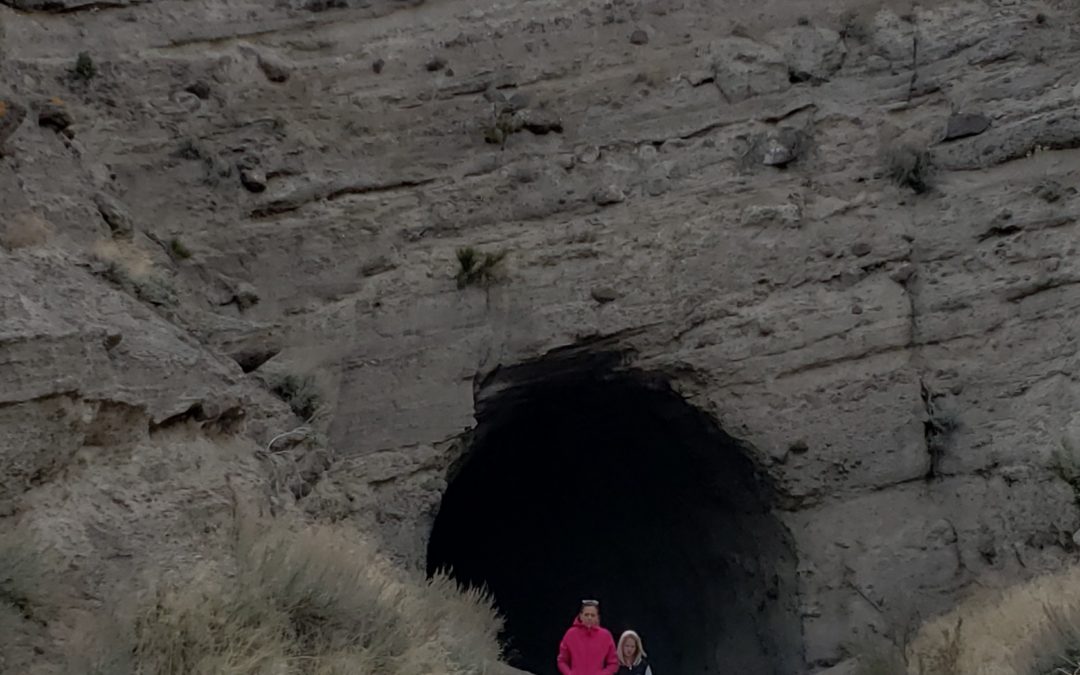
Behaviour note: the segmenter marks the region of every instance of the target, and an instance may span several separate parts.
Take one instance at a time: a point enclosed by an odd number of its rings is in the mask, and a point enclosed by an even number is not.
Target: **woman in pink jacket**
[[[599,625],[599,602],[594,600],[583,600],[579,614],[561,640],[557,662],[560,675],[614,675],[619,667],[614,641],[610,632]]]

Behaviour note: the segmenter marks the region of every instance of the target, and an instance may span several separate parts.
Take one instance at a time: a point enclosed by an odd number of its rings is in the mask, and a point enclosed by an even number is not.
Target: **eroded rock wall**
[[[0,358],[3,515],[38,523],[105,586],[126,578],[116,556],[142,568],[173,564],[167,541],[192,555],[214,555],[195,527],[230,510],[232,477],[244,477],[252,508],[271,508],[266,444],[301,423],[256,380],[264,374],[316,374],[331,470],[306,465],[292,491],[311,512],[379,532],[402,563],[422,567],[424,542],[462,432],[473,424],[474,383],[489,372],[598,335],[634,353],[634,366],[660,374],[748,446],[781,490],[780,513],[798,547],[807,667],[837,663],[867,634],[901,635],[917,621],[949,606],[972,584],[1004,584],[1075,558],[1077,450],[1077,221],[1080,175],[1080,10],[1069,0],[902,3],[656,0],[637,2],[93,2],[0,2],[0,216]],[[505,278],[487,288],[458,288],[456,250],[505,251]]]

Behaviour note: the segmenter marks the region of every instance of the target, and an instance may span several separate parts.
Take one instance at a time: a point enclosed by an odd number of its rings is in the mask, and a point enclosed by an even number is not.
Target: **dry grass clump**
[[[52,225],[43,218],[31,212],[22,212],[6,218],[0,223],[0,247],[10,251],[25,248],[41,246],[48,242],[54,234]]]
[[[922,675],[1077,675],[1080,656],[1080,568],[1074,568],[1061,573],[1044,576],[1001,592],[976,597],[944,615],[924,625],[907,649],[908,672]]]
[[[430,580],[403,576],[361,542],[350,539],[346,530],[319,526],[296,534],[277,528],[240,549],[236,576],[230,580],[202,574],[184,585],[161,587],[148,597],[127,630],[119,632],[93,659],[89,670],[84,656],[79,671],[99,675],[117,675],[121,671],[135,675],[406,675],[483,673],[497,665],[501,652],[495,637],[502,626],[488,597],[475,591],[463,592],[453,582],[441,577]]]
[[[144,301],[157,306],[171,307],[177,304],[176,292],[169,277],[162,271],[155,268],[154,263],[149,254],[128,241],[103,240],[96,243],[92,250],[93,257],[101,264],[100,275],[112,283]]]

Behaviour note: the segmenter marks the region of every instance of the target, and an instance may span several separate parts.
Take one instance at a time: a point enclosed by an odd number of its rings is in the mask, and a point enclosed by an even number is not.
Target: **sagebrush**
[[[889,176],[896,184],[910,188],[917,194],[921,194],[931,191],[934,171],[933,159],[928,149],[909,145],[899,145],[889,148],[886,152],[886,169]]]
[[[104,675],[122,672],[138,675],[418,675],[433,673],[460,675],[489,672],[499,664],[501,651],[496,637],[502,625],[488,596],[478,591],[462,591],[452,580],[439,576],[429,580],[403,575],[343,529],[318,527],[295,533],[277,528],[241,547],[235,573],[230,579],[210,572],[195,576],[186,584],[161,587],[149,594],[123,631],[113,630],[103,638],[82,641],[96,645],[96,654],[75,660],[77,672]]]
[[[288,404],[294,413],[301,419],[310,420],[319,410],[321,403],[321,398],[315,378],[310,375],[281,374],[272,378],[268,384],[272,392]]]

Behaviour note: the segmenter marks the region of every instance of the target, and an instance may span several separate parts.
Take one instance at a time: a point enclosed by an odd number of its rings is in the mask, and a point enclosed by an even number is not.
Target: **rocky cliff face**
[[[637,385],[668,388],[717,427],[694,442],[743,457],[731,480],[762,482],[770,533],[783,531],[784,547],[719,545],[693,584],[740,569],[740,579],[785,578],[761,600],[798,619],[795,634],[762,658],[808,670],[837,663],[875,635],[899,641],[910,627],[952,605],[972,585],[1002,585],[1074,560],[1080,449],[1077,366],[1080,184],[1080,10],[1072,0],[938,2],[665,0],[520,3],[376,0],[250,2],[0,1],[0,458],[0,528],[29,525],[74,564],[78,603],[100,601],[133,577],[215,556],[237,511],[301,510],[375,533],[398,562],[418,569],[447,483],[469,468],[470,430],[504,399],[527,407],[546,381],[580,392],[577,377],[632,373]],[[724,660],[719,636],[703,658],[707,668]],[[743,489],[720,475],[715,491]],[[749,519],[731,531],[752,538]]]

